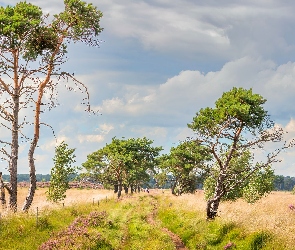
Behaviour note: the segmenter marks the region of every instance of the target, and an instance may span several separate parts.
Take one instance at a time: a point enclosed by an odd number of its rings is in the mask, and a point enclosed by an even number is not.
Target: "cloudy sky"
[[[233,87],[253,88],[254,92],[260,94],[268,100],[265,106],[274,121],[289,131],[289,138],[295,136],[295,37],[294,33],[295,17],[295,2],[290,0],[264,0],[256,1],[210,0],[206,1],[192,0],[91,0],[104,14],[100,24],[104,29],[100,36],[102,42],[100,48],[91,48],[79,43],[69,47],[69,61],[62,67],[72,73],[88,87],[92,108],[100,110],[98,115],[89,115],[83,111],[84,107],[80,104],[84,96],[78,92],[69,92],[61,87],[59,91],[59,106],[52,111],[44,113],[42,119],[52,125],[58,141],[65,140],[71,148],[76,148],[78,166],[86,160],[86,156],[110,142],[112,137],[125,138],[145,136],[153,140],[155,146],[163,146],[166,152],[180,141],[193,133],[186,127],[200,108],[214,105],[215,100]],[[40,146],[36,153],[36,160],[37,173],[45,174],[50,172],[56,141],[49,128],[42,128]],[[277,174],[295,176],[294,149],[282,154],[282,162],[274,166]],[[63,7],[63,0],[42,1],[38,0],[29,1],[41,7],[43,11],[52,14],[58,13]],[[20,146],[23,155],[20,160],[19,173],[28,173],[27,155],[25,143]],[[18,1],[12,0],[1,0],[0,5],[13,5]],[[1,163],[0,168],[5,173],[5,163]]]

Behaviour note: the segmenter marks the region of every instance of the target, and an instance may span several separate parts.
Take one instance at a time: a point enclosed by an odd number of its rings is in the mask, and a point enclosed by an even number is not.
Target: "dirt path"
[[[186,248],[180,237],[172,232],[168,229],[166,228],[162,228],[162,231],[167,234],[169,235],[175,246],[175,249],[180,250],[188,250],[188,248]],[[151,214],[147,217],[147,222],[152,225],[156,225],[155,217],[157,212],[157,208],[158,206],[156,201],[154,200],[155,201],[151,202],[151,205],[153,205],[153,210]]]

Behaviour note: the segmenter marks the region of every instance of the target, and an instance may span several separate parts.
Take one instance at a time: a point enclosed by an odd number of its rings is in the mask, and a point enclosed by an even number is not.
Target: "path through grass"
[[[218,218],[214,221],[206,221],[205,212],[186,205],[188,201],[173,197],[167,193],[160,193],[148,194],[144,193],[131,196],[124,196],[122,200],[110,199],[102,199],[99,203],[93,202],[83,203],[59,208],[41,210],[37,222],[35,213],[11,215],[0,219],[0,250],[18,249],[25,250],[38,249],[42,250],[57,249],[86,249],[145,250],[200,249],[212,250],[229,249],[252,250],[266,250],[270,249],[291,250],[295,249],[292,245],[288,245],[276,237],[271,231],[265,230],[250,232],[234,222]]]

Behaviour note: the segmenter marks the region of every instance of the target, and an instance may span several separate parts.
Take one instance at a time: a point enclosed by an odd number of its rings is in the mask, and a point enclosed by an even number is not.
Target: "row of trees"
[[[137,190],[143,183],[148,182],[153,171],[157,164],[156,159],[163,147],[153,147],[152,145],[153,141],[146,138],[130,139],[121,139],[113,138],[111,143],[91,154],[87,156],[87,161],[81,165],[88,171],[84,175],[100,181],[106,186],[113,186],[116,193],[118,193],[118,199],[121,195],[123,187],[127,193],[130,187],[131,192]]]
[[[277,155],[284,150],[294,146],[294,140],[288,143],[283,141],[284,131],[279,127],[274,126],[274,122],[270,118],[263,106],[266,101],[261,95],[252,93],[252,89],[235,88],[225,93],[216,101],[214,108],[204,108],[199,111],[188,126],[195,132],[195,136],[170,149],[170,153],[157,157],[161,149],[149,145],[153,142],[146,139],[136,139],[121,140],[114,138],[112,143],[88,156],[83,166],[88,174],[95,177],[104,183],[112,185],[118,185],[118,197],[120,197],[122,185],[133,187],[148,179],[147,171],[152,173],[158,185],[163,185],[172,175],[172,194],[178,194],[194,192],[198,183],[204,181],[205,196],[207,200],[207,219],[214,219],[217,213],[220,202],[224,200],[234,200],[242,198],[249,202],[254,202],[273,190],[275,177],[271,164],[278,161]],[[267,153],[268,143],[280,143],[276,149]]]
[[[132,192],[149,181],[152,175],[158,186],[162,186],[169,180],[171,184],[172,193],[176,195],[195,192],[198,183],[203,183],[207,205],[207,219],[214,219],[217,213],[219,205],[222,200],[234,200],[238,198],[243,198],[249,202],[254,202],[269,192],[282,181],[280,176],[275,176],[270,164],[277,161],[278,154],[283,150],[293,146],[293,140],[288,144],[284,143],[274,151],[265,155],[265,161],[260,157],[259,162],[255,156],[257,150],[266,149],[266,142],[281,142],[284,134],[283,130],[274,126],[266,112],[261,106],[266,102],[260,95],[253,94],[251,89],[233,88],[216,101],[215,109],[211,108],[201,109],[188,126],[195,131],[196,136],[180,143],[177,147],[172,147],[169,154],[160,155],[162,147],[152,147],[153,141],[146,138],[130,139],[121,139],[113,138],[109,144],[87,156],[87,161],[81,165],[85,170],[81,177],[90,177],[101,182],[106,186],[113,186],[120,199],[123,187],[127,193],[129,188]],[[55,202],[65,198],[65,192],[68,187],[69,175],[74,174],[77,168],[70,165],[75,162],[74,149],[69,149],[67,144],[63,142],[56,148],[54,166],[51,171],[51,185],[48,192],[48,199]],[[0,189],[3,190],[3,182]]]
[[[274,185],[274,189],[277,190],[285,190],[290,191],[294,189],[295,187],[295,177],[285,176],[281,175],[277,175],[275,176]]]

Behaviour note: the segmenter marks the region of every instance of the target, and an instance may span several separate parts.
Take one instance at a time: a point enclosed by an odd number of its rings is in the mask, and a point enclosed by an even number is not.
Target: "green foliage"
[[[22,46],[22,42],[30,32],[41,24],[42,10],[38,7],[26,2],[17,3],[15,7],[8,6],[6,7],[0,7],[0,34],[4,39],[4,43],[1,44],[1,47],[5,49],[14,49],[20,46]]]
[[[221,200],[234,200],[241,197],[245,198],[248,202],[253,202],[270,192],[273,188],[274,175],[270,165],[277,161],[276,157],[282,150],[292,146],[292,143],[288,146],[281,144],[281,147],[265,155],[265,162],[254,162],[254,153],[264,148],[267,142],[277,143],[281,142],[284,134],[283,130],[275,127],[263,105],[267,100],[258,94],[254,94],[251,89],[248,90],[234,87],[229,91],[223,93],[222,97],[217,100],[214,108],[205,108],[200,110],[193,119],[192,123],[187,126],[194,130],[197,140],[211,153],[214,160],[211,168],[208,172],[209,176],[205,183],[207,206],[207,217],[213,220],[216,215],[219,204]]]
[[[222,124],[230,120],[232,120],[226,128],[227,131],[241,126],[247,130],[252,131],[258,128],[260,131],[273,125],[273,123],[269,121],[267,113],[262,106],[267,101],[261,95],[252,93],[252,89],[246,90],[242,88],[238,88],[234,87],[232,90],[223,93],[222,97],[215,102],[215,108],[205,108],[200,110],[193,119],[192,123],[187,125],[192,129],[201,133],[202,134],[210,136],[216,136],[220,131]],[[229,134],[227,138],[231,138],[231,134]],[[223,137],[227,137],[225,133]]]
[[[242,155],[238,155],[232,158],[227,170],[227,178],[223,182],[224,190],[226,191],[221,200],[229,200],[233,201],[239,198],[244,198],[248,203],[253,203],[262,197],[266,194],[272,191],[274,187],[273,183],[275,178],[274,171],[269,166],[261,168],[257,165],[253,165],[253,161],[251,153],[249,151],[245,151]],[[208,200],[214,195],[216,185],[219,174],[219,169],[216,165],[215,168],[211,168],[211,175],[205,180],[204,185],[205,195],[205,199]],[[239,185],[235,184],[239,183]]]
[[[249,203],[253,203],[272,191],[274,187],[274,180],[275,176],[274,174],[274,170],[269,167],[267,167],[259,171],[255,171],[251,176],[252,177],[248,179],[247,184],[243,189],[243,198]]]
[[[55,157],[53,158],[54,166],[51,170],[51,174],[50,185],[49,189],[47,193],[47,199],[51,201],[56,202],[66,199],[65,191],[69,188],[69,176],[76,173],[76,167],[73,167],[72,164],[75,163],[75,157],[74,153],[75,149],[69,149],[67,144],[63,141],[60,145],[55,148]]]
[[[102,17],[102,12],[92,5],[80,0],[64,0],[65,10],[55,16],[50,24],[45,21],[47,17],[43,15],[41,8],[32,4],[25,2],[19,2],[14,6],[0,7],[0,35],[2,38],[1,48],[5,50],[17,49],[25,60],[36,60],[39,55],[51,57],[51,53],[66,53],[66,46],[63,42],[65,39],[68,42],[74,41],[75,42],[80,41],[93,46],[97,46],[98,42],[94,39],[104,30],[100,26],[99,22]],[[46,52],[50,52],[49,56]]]
[[[192,193],[197,189],[197,184],[201,182],[204,174],[206,173],[206,162],[211,161],[211,156],[204,146],[203,148],[198,142],[194,141],[184,141],[176,147],[172,147],[169,155],[162,155],[159,159],[159,166],[161,170],[161,174],[159,177],[163,178],[163,173],[167,174],[166,175],[166,180],[168,174],[172,175],[174,179],[173,189],[172,192],[175,193],[176,188],[179,194],[186,193]]]
[[[108,185],[117,185],[136,186],[142,183],[150,181],[148,171],[152,171],[156,163],[156,158],[163,147],[153,147],[150,145],[154,142],[144,137],[145,138],[132,139],[121,139],[113,138],[111,143],[87,156],[87,161],[82,164],[86,171],[86,175],[91,177]]]
[[[63,249],[68,250],[73,249],[96,249],[99,247],[104,247],[104,249],[112,249],[111,247],[99,233],[92,230],[99,227],[104,227],[107,223],[107,215],[105,211],[99,212],[95,211],[86,216],[84,215],[78,217],[65,229],[55,234],[51,235],[50,239],[42,244],[39,248],[39,250],[56,249]]]
[[[53,23],[53,27],[58,30],[66,30],[62,28],[65,27],[70,27],[70,29],[67,29],[65,36],[69,37],[75,41],[81,41],[87,42],[87,40],[82,40],[90,34],[97,36],[103,29],[100,27],[99,22],[102,17],[102,12],[97,9],[96,7],[91,4],[87,4],[86,2],[79,0],[64,0],[65,7],[65,11],[59,14],[60,15],[55,15],[56,20]]]

